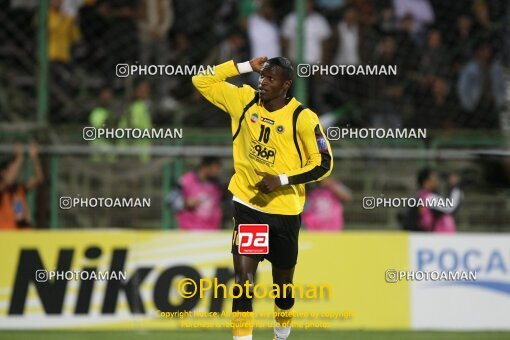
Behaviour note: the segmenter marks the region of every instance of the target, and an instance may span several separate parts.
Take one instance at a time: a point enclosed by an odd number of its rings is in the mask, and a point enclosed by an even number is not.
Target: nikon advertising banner
[[[61,231],[5,232],[1,233],[0,324],[1,329],[136,329],[140,328],[155,329],[177,328],[182,329],[228,327],[231,320],[231,296],[235,293],[230,245],[231,232],[203,233],[116,231],[102,230],[98,231]],[[386,270],[393,268],[408,269],[408,236],[400,233],[303,233],[300,237],[300,251],[293,290],[296,298],[293,326],[297,328],[396,329],[409,329],[411,324],[408,282],[388,283],[385,279]],[[253,291],[256,327],[272,328],[274,290],[272,286],[270,263],[265,261],[260,264]]]

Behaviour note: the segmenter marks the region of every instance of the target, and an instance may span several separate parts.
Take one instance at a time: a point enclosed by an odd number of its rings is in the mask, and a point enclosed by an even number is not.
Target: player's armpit
[[[241,114],[244,107],[254,96],[255,90],[249,86],[238,87],[225,81],[227,78],[239,75],[239,72],[232,60],[216,66],[213,74],[204,73],[196,75],[192,79],[193,84],[198,91],[210,102],[222,110],[228,113],[234,118],[238,118]]]
[[[320,180],[326,177],[331,173],[333,166],[333,160],[330,146],[321,127],[317,116],[311,112],[300,116],[298,123],[298,134],[304,148],[304,155],[307,156],[305,166],[285,173],[289,179],[289,184],[293,185],[306,183]]]

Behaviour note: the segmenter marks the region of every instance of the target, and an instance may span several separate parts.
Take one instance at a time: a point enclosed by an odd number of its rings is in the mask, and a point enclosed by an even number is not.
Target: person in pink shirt
[[[448,199],[454,204],[441,204],[434,206],[418,208],[418,227],[423,231],[442,233],[453,233],[457,230],[453,214],[458,208],[462,199],[463,194],[459,187],[459,176],[452,174],[449,179],[450,193]],[[443,198],[436,193],[439,186],[438,174],[433,170],[429,168],[425,168],[420,171],[418,175],[418,183],[420,187],[418,193],[418,197],[425,201],[445,202],[445,198]]]
[[[341,183],[330,177],[318,183],[316,187],[307,193],[307,199],[304,211],[302,215],[303,224],[308,230],[319,231],[338,231],[342,230],[344,225],[343,210],[343,203],[351,201],[352,199],[351,191]]]
[[[221,169],[220,159],[213,157],[205,157],[202,161],[198,170],[185,173],[179,180],[179,193],[171,198],[171,205],[176,214],[179,227],[182,230],[220,230],[223,215],[221,207],[221,201],[223,194],[222,186],[218,183],[218,179]]]

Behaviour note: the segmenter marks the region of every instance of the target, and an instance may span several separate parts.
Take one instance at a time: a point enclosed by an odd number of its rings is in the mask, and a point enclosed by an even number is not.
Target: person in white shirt
[[[357,19],[357,13],[354,7],[347,7],[344,12],[343,19],[339,22],[337,27],[338,37],[336,54],[334,60],[336,65],[357,65],[361,63],[359,51],[360,41],[359,25]]]
[[[251,59],[255,58],[262,55],[268,58],[278,57],[281,56],[280,34],[279,29],[274,20],[274,12],[273,8],[268,0],[264,0],[260,4],[257,12],[249,16],[248,20],[247,29],[251,53]]]
[[[328,22],[322,15],[314,10],[314,2],[311,0],[307,0],[306,17],[304,20],[304,54],[302,63],[307,64],[322,64],[326,63],[328,47],[329,47],[332,35],[332,31]],[[297,16],[294,11],[284,18],[282,26],[282,43],[284,55],[293,61],[297,63]],[[317,74],[307,78],[308,82],[308,105],[319,112],[323,112],[325,108],[324,97],[326,89],[326,84],[320,80],[321,75]]]
[[[424,29],[424,27],[430,24],[433,24],[435,20],[434,10],[429,0],[393,0],[393,5],[395,13],[397,20],[401,19],[407,15],[411,15],[413,19],[413,33],[415,34]]]
[[[303,62],[309,64],[319,64],[324,62],[325,52],[332,34],[331,29],[326,19],[320,14],[313,9],[314,4],[312,0],[307,0],[307,14],[304,23],[304,35],[305,45]],[[284,54],[294,61],[297,59],[296,51],[297,29],[297,17],[294,11],[284,18],[282,26],[282,43],[284,50]]]
[[[274,19],[274,9],[269,0],[264,0],[260,2],[256,13],[251,14],[248,18],[247,23],[247,33],[249,41],[251,60],[259,56],[266,56],[270,58],[278,57],[282,55],[282,51],[280,37],[280,30]],[[258,74],[253,72],[250,76],[250,82],[255,86],[258,82]]]

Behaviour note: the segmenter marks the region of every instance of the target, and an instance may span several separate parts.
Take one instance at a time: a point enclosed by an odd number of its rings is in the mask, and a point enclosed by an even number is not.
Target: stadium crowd
[[[339,76],[317,74],[307,78],[307,105],[330,123],[339,126],[396,128],[401,127],[426,128],[444,133],[456,129],[478,129],[495,131],[504,129],[505,75],[503,65],[508,66],[510,55],[508,28],[509,7],[505,0],[467,0],[458,3],[438,0],[306,0],[304,26],[304,63],[315,65],[398,65],[398,75],[368,76],[359,75]],[[207,103],[194,89],[189,76],[131,77],[116,77],[116,64],[214,65],[231,59],[243,61],[260,56],[287,56],[296,66],[297,22],[294,0],[50,0],[47,21],[47,55],[49,63],[50,105],[48,119],[56,125],[69,123],[100,127],[121,127],[146,128],[171,124],[188,127],[212,128],[229,126],[226,115]],[[33,87],[29,92],[26,88],[28,78],[20,71],[29,64],[35,64],[40,19],[37,0],[0,0],[5,10],[0,16],[6,23],[0,31],[0,78],[13,79],[13,86],[1,90],[0,101],[1,121],[22,120],[13,116],[14,110],[4,110],[4,97],[28,105],[33,98],[36,70],[31,70]],[[196,170],[185,173],[180,184],[182,207],[170,204],[182,226],[195,219],[217,221],[206,228],[220,229],[221,212],[219,208],[223,190],[214,179],[216,161]],[[303,224],[310,229],[319,230],[327,224],[333,230],[342,230],[344,225],[343,208],[352,198],[350,190],[339,180],[332,180],[310,187],[308,204],[303,215]],[[25,193],[30,188],[9,180],[2,174],[2,211],[24,216],[18,221],[23,225],[29,224]],[[420,183],[420,190],[426,193],[436,191],[437,185],[434,173],[430,171]],[[231,79],[237,85],[258,82],[257,73]],[[91,160],[116,164],[116,156],[97,153]],[[110,141],[96,140],[90,144],[99,148],[109,145]],[[146,165],[150,160],[149,153],[142,153],[139,160]],[[214,192],[214,200],[203,199],[203,191]],[[428,211],[430,231],[437,214]],[[13,162],[2,165],[2,172],[8,173]],[[150,141],[133,141],[140,146],[148,146]],[[117,145],[127,145],[128,141],[120,140]],[[448,216],[446,225],[454,225]],[[35,112],[27,107],[21,112]],[[25,92],[26,97],[16,94]]]
[[[311,64],[398,65],[398,76],[315,76],[308,79],[309,105],[320,114],[328,113],[334,116],[337,124],[380,127],[424,127],[432,129],[499,129],[505,89],[501,62],[509,57],[504,38],[504,23],[507,7],[503,0],[472,0],[460,2],[446,2],[438,0],[306,0],[304,62]],[[47,23],[48,31],[48,54],[52,81],[51,120],[56,122],[85,121],[90,110],[77,116],[75,106],[72,115],[63,109],[84,88],[91,98],[106,85],[114,87],[116,97],[123,98],[130,85],[115,76],[115,64],[122,63],[188,65],[213,65],[230,59],[243,60],[262,55],[271,57],[283,54],[295,62],[296,28],[297,21],[293,1],[217,0],[209,1],[185,0],[51,0]],[[169,112],[177,116],[184,104],[200,101],[187,76],[149,78],[155,85],[153,119],[156,124],[168,122]],[[37,22],[37,0],[10,0],[8,20],[21,30],[30,16]],[[223,120],[213,118],[201,108],[195,117],[184,118],[184,123],[192,125],[199,121],[214,127],[222,126]],[[2,43],[27,44],[4,32],[6,40]],[[238,82],[256,82],[256,76]]]

